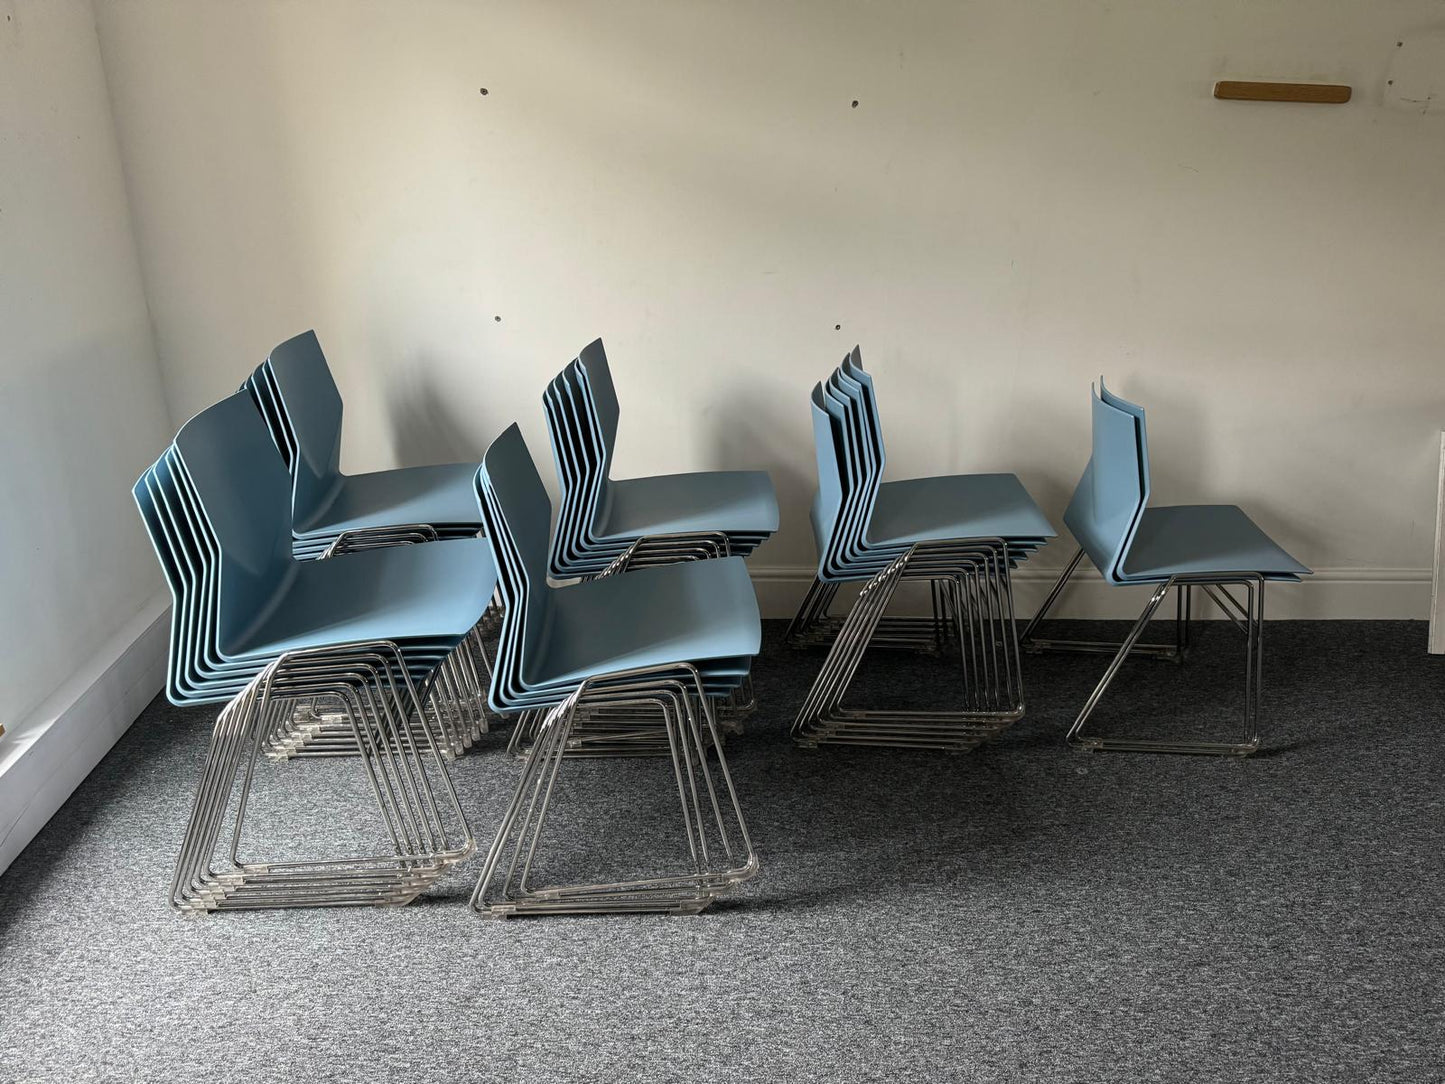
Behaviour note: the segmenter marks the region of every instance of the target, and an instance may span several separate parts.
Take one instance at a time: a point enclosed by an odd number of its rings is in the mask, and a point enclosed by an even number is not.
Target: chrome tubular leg
[[[1260,748],[1259,721],[1262,706],[1263,628],[1265,579],[1260,576],[1249,576],[1225,581],[1174,578],[1158,586],[1141,615],[1069,731],[1066,740],[1076,747],[1096,751],[1143,752],[1200,755],[1248,756]],[[1243,720],[1244,736],[1238,743],[1195,740],[1112,738],[1083,735],[1083,727],[1131,651],[1136,649],[1137,640],[1172,585],[1181,595],[1177,619],[1183,631],[1177,633],[1177,647],[1181,653],[1189,647],[1190,588],[1200,585],[1246,636]],[[1241,587],[1246,598],[1242,604],[1226,589],[1229,582]]]
[[[755,875],[758,864],[721,746],[721,736],[700,675],[691,666],[685,681],[675,667],[592,679],[547,714],[529,754],[472,897],[472,907],[488,918],[530,914],[648,912],[695,913],[705,908],[719,893]],[[659,713],[672,767],[672,781],[679,803],[680,826],[690,858],[689,869],[615,882],[533,885],[533,872],[558,775],[571,760],[566,754],[588,709],[609,707],[635,712],[645,709]]]
[[[401,653],[393,644],[378,642],[288,654],[270,665],[219,715],[172,884],[171,905],[182,911],[399,904],[409,901],[475,848],[441,753],[438,720],[425,714]],[[309,860],[249,859],[241,857],[248,807],[263,762],[265,741],[294,713],[297,700],[310,699],[340,708],[329,715],[345,719],[352,745],[378,810],[387,848],[379,853]],[[219,842],[227,821],[231,824],[229,847]]]
[[[992,737],[1022,716],[1023,707],[1007,548],[1002,540],[962,540],[916,545],[867,582],[845,620],[793,723],[792,736],[798,744],[806,746],[833,743],[965,751]],[[948,616],[949,643],[956,645],[964,677],[964,705],[956,710],[865,710],[845,708],[842,703],[870,646],[875,646],[888,604],[904,578],[925,579],[936,585],[938,614]],[[926,620],[930,631],[938,626],[934,618]]]

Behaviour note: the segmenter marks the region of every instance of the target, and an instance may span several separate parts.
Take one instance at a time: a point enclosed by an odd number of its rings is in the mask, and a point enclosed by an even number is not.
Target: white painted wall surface
[[[13,736],[33,711],[143,611],[151,612],[164,584],[130,494],[131,484],[169,439],[170,428],[135,248],[91,5],[85,0],[0,0],[0,464],[0,720]]]
[[[1317,585],[1285,592],[1275,614],[1424,616],[1428,609],[1439,429],[1445,413],[1445,117],[1386,92],[1399,41],[1437,40],[1445,12],[1436,0],[1309,2],[794,2],[660,3],[98,0],[99,26],[165,380],[179,417],[230,391],[275,342],[313,325],[330,353],[347,403],[346,468],[475,457],[514,418],[551,474],[538,398],[547,379],[595,335],[605,337],[624,404],[621,473],[760,466],[772,470],[784,508],[783,533],[754,558],[763,582],[793,588],[815,558],[805,510],[815,483],[806,392],[857,341],[880,382],[892,474],[1016,470],[1056,520],[1087,456],[1089,380],[1099,374],[1148,408],[1157,501],[1240,503],[1295,555],[1328,573]],[[1345,107],[1214,101],[1217,78],[1344,82],[1356,89]],[[1057,567],[1069,552],[1060,544],[1039,561]]]
[[[91,4],[86,0],[0,0],[0,464],[0,725],[0,873],[20,852],[161,688],[165,655],[167,594],[129,492],[134,479],[165,445],[171,431],[141,278]]]

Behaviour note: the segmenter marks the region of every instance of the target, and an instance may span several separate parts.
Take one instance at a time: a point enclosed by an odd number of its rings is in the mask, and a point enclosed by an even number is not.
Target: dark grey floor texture
[[[0,881],[0,1080],[575,1081],[1437,1081],[1445,1079],[1445,815],[1441,701],[1445,660],[1427,657],[1423,623],[1273,623],[1267,630],[1267,752],[1249,761],[1078,753],[1062,747],[1062,733],[1105,664],[1098,656],[1028,659],[1029,716],[992,745],[965,756],[793,748],[786,725],[822,656],[780,650],[775,626],[756,672],[761,708],[727,750],[763,861],[761,877],[705,915],[481,921],[465,906],[477,861],[407,909],[228,914],[185,919],[166,909],[166,889],[212,713],[154,704]],[[1238,635],[1211,624],[1188,665],[1131,662],[1099,714],[1101,728],[1154,719],[1175,733],[1229,707]],[[608,761],[577,769],[565,794],[575,818],[560,834],[591,862],[608,853],[597,837],[659,840],[670,808],[658,764]],[[311,762],[263,771],[296,837],[333,827],[336,766]],[[485,847],[517,770],[494,733],[454,767],[474,827]],[[946,699],[952,674],[940,661],[889,654],[867,667],[873,697]]]

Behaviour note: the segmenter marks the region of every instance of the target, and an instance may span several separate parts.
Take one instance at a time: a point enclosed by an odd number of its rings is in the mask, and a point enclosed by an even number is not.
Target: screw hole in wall
[[[855,99],[851,101],[851,108],[856,109],[859,105],[859,101]]]
[[[488,88],[482,87],[480,90],[480,96],[488,96],[489,92]]]
[[[499,315],[494,316],[494,321],[498,323],[502,322],[502,317]]]

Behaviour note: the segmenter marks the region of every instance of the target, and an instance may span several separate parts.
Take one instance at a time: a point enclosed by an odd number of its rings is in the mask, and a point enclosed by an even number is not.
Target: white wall
[[[1149,409],[1157,500],[1237,502],[1326,579],[1286,600],[1285,613],[1423,616],[1428,603],[1438,432],[1445,420],[1445,120],[1426,103],[1402,104],[1387,90],[1398,41],[1429,42],[1445,23],[1438,0],[1221,2],[653,3],[255,2],[101,1],[98,18],[161,360],[178,417],[230,391],[276,341],[314,325],[332,357],[347,403],[347,469],[477,456],[500,427],[517,418],[550,473],[538,399],[545,381],[594,335],[605,336],[624,402],[623,473],[757,465],[773,470],[785,508],[782,534],[755,558],[766,580],[794,581],[815,559],[805,511],[814,483],[806,392],[857,341],[880,379],[893,473],[1015,469],[1056,520],[1087,455],[1088,381],[1098,374]],[[1350,82],[1356,95],[1346,107],[1212,101],[1213,80],[1231,78]],[[1062,564],[1064,544],[1040,563]]]
[[[0,463],[0,614],[0,721],[12,729],[163,590],[162,580],[129,491],[134,480],[165,445],[170,429],[134,243],[91,7],[85,0],[5,0],[0,3]]]
[[[8,731],[0,741],[0,872],[159,690],[164,659],[166,594],[128,489],[169,438],[170,427],[140,274],[91,5],[85,0],[0,0],[0,464],[0,721]]]

